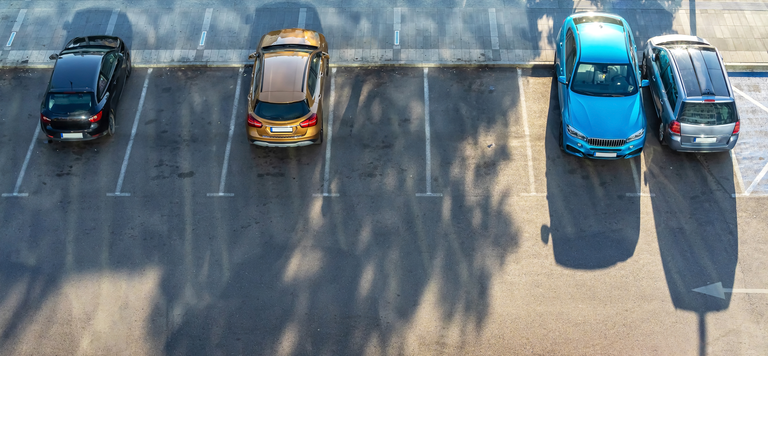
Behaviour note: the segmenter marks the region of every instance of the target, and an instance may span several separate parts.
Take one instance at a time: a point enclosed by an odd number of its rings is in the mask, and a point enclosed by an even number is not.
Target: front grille
[[[589,138],[587,143],[591,146],[598,147],[621,147],[626,144],[626,140],[622,139],[607,139]]]

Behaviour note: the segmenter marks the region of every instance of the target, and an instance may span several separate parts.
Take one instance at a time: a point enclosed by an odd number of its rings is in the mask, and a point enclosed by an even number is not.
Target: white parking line
[[[105,34],[108,35],[112,35],[119,13],[120,9],[114,9],[108,23],[107,29]]]
[[[521,69],[517,68],[518,87],[520,92],[520,107],[524,131],[527,155],[528,172],[529,176],[530,192],[521,195],[528,196],[535,196],[540,195],[535,192],[535,187],[534,172],[532,160],[532,149],[530,141],[530,135],[527,117],[527,111],[524,87],[522,77]]]
[[[206,36],[209,29],[212,16],[213,8],[207,8],[206,11],[201,31],[201,35],[199,44],[197,49],[202,49],[204,48]]]
[[[298,22],[298,28],[304,28],[306,24],[306,14],[307,8],[300,8]]]
[[[635,196],[639,197],[641,196],[652,197],[656,195],[652,193],[642,193],[642,174],[646,171],[644,167],[644,160],[641,155],[630,159],[630,163],[634,180],[635,181],[636,191],[635,193],[626,193],[626,196]],[[636,165],[639,163],[640,167],[639,171]],[[639,158],[639,162],[634,161]]]
[[[5,47],[6,50],[11,47],[17,33],[19,31],[25,17],[27,9],[21,9],[16,19],[15,23],[13,27],[8,41]]]
[[[238,72],[238,78],[236,86],[231,119],[223,166],[220,182],[219,193],[208,193],[207,196],[219,197],[224,196],[230,197],[235,195],[232,193],[224,193],[226,177],[228,169],[228,164],[230,156],[231,147],[235,125],[235,120],[237,115],[239,98],[241,91],[242,75],[245,68],[241,67]]]
[[[498,28],[496,13],[495,8],[489,8],[489,20],[491,40],[492,49],[497,50],[499,49],[499,45]]]
[[[737,179],[743,194],[733,194],[733,197],[748,197],[768,172],[768,164],[766,164],[748,188],[745,191],[743,182],[736,158],[735,153],[731,149],[731,157],[734,164],[734,170],[737,174]],[[768,113],[768,108],[749,96],[745,93],[734,86],[733,90],[759,108]]]
[[[326,197],[328,196],[333,197],[339,196],[339,194],[333,194],[329,193],[331,148],[333,125],[333,112],[335,97],[335,80],[336,68],[331,69],[330,107],[328,121],[328,131],[326,131],[326,152],[324,172],[323,190],[323,194],[313,194],[313,196]]]
[[[417,193],[416,196],[431,197],[442,197],[443,193],[432,193],[431,157],[430,127],[429,106],[428,68],[423,68],[424,90],[425,135],[426,147],[426,193]]]
[[[29,147],[15,186],[13,193],[3,193],[2,196],[5,197],[26,197],[29,195],[26,193],[19,193],[20,188],[27,168],[35,145],[37,141],[41,128],[39,122],[36,125],[34,135]]]
[[[400,49],[400,42],[401,20],[401,8],[394,8],[393,21],[393,29],[395,33],[395,39],[393,49]]]
[[[738,162],[735,154],[732,148],[729,152],[732,163],[733,170],[739,187],[736,194],[733,194],[734,198],[738,195],[743,194],[744,190],[745,190],[744,183]]]
[[[767,108],[754,99],[749,96],[740,90],[734,87],[733,86],[733,90],[761,109],[766,112],[768,112],[768,108]]]
[[[749,196],[758,184],[768,172],[768,164],[766,164],[752,183],[747,189],[744,193],[744,195]]]
[[[124,197],[130,196],[131,194],[122,192],[122,186],[130,155],[140,119],[140,117],[145,99],[149,80],[153,69],[149,68],[146,76],[134,122],[132,129],[130,139],[126,151],[120,173],[115,192],[113,193],[107,193],[107,196]]]

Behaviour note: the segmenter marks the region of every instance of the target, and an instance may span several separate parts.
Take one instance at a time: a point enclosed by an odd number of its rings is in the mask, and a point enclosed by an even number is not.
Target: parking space
[[[737,160],[743,186],[739,193],[752,196],[768,195],[768,178],[765,173],[768,169],[768,119],[768,77],[744,77],[731,77],[732,85],[736,93],[736,100],[741,122],[741,131],[739,141],[734,150]]]
[[[135,70],[118,111],[116,137],[90,143],[54,144],[37,139],[20,191],[29,196],[8,196],[0,201],[4,224],[0,232],[0,287],[38,284],[16,297],[0,290],[0,323],[4,352],[73,353],[72,337],[90,338],[105,353],[387,353],[430,352],[637,353],[650,345],[662,353],[691,352],[690,327],[675,311],[705,313],[730,310],[738,317],[713,333],[758,328],[749,303],[705,296],[692,290],[715,282],[730,287],[764,284],[765,271],[748,263],[760,261],[762,201],[739,198],[738,172],[748,186],[754,177],[745,154],[763,143],[746,128],[753,113],[739,100],[745,151],[734,164],[729,154],[677,154],[660,145],[650,133],[643,156],[623,161],[591,161],[567,155],[558,150],[559,110],[550,71],[512,69],[337,68],[327,88],[326,143],[289,149],[255,147],[246,141],[245,116],[251,69],[156,68]],[[39,102],[51,71],[4,71],[0,86],[3,144],[0,153],[1,192],[13,192],[38,121]],[[57,339],[18,329],[45,327],[57,322]],[[95,316],[115,309],[123,310],[107,330]],[[100,288],[127,279],[139,281],[117,294]],[[124,333],[128,348],[108,344],[104,336]],[[734,80],[736,86],[759,102],[760,92]],[[649,131],[658,125],[648,100]],[[71,312],[67,302],[94,306]],[[122,171],[121,195],[113,196]],[[738,340],[722,352],[736,352]],[[766,340],[753,336],[760,350]],[[658,340],[682,341],[678,347]],[[762,193],[760,182],[750,197]],[[601,331],[611,327],[607,342]],[[638,336],[646,345],[632,345]]]

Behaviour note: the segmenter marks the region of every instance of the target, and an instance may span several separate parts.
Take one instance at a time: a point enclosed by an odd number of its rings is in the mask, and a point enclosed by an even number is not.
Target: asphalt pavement
[[[325,97],[329,104],[324,144],[294,149],[259,148],[246,142],[244,111],[250,68],[136,68],[118,110],[116,137],[89,143],[57,144],[34,139],[40,101],[51,70],[9,69],[0,71],[0,134],[0,189],[0,354],[561,354],[766,355],[766,224],[767,181],[755,167],[768,156],[759,134],[749,135],[747,124],[765,124],[765,78],[734,78],[734,86],[748,96],[737,99],[745,136],[732,154],[675,154],[650,135],[642,157],[619,161],[587,161],[562,153],[557,147],[559,112],[550,70],[505,68],[334,68]],[[658,123],[648,102],[649,131]]]

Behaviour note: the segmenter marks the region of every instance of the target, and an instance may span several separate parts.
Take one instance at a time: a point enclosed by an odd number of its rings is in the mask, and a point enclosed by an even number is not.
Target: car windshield
[[[731,124],[737,121],[736,109],[733,102],[710,103],[704,102],[687,102],[683,104],[679,118],[679,122],[683,123],[709,126]]]
[[[571,90],[577,93],[592,96],[615,97],[629,96],[636,94],[638,90],[636,80],[630,64],[580,63],[574,73],[571,86]]]
[[[93,105],[93,99],[91,94],[83,92],[84,93],[50,93],[47,98],[46,105],[51,112],[59,114],[71,114],[89,112]]]
[[[296,120],[306,115],[310,112],[309,108],[306,102],[302,101],[290,103],[270,103],[259,101],[256,105],[254,111],[255,115],[265,120],[282,121]]]

